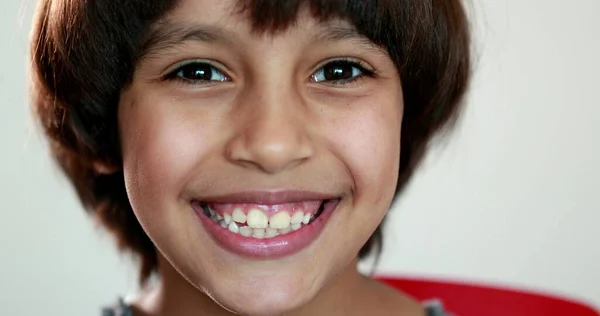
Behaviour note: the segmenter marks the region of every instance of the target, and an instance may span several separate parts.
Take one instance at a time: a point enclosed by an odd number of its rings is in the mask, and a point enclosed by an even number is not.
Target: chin
[[[305,284],[302,282],[297,282],[274,280],[263,280],[259,281],[249,280],[240,282],[222,283],[214,288],[212,292],[207,293],[215,302],[224,308],[237,314],[244,315],[255,315],[259,316],[276,315],[281,315],[297,309],[305,305],[315,297],[319,289],[313,284]]]

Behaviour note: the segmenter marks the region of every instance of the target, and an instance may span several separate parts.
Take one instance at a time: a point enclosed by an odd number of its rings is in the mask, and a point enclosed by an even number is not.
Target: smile
[[[229,251],[242,256],[256,258],[272,258],[290,255],[303,249],[312,243],[320,234],[327,220],[340,202],[340,198],[313,194],[306,192],[292,192],[285,191],[274,193],[244,193],[233,196],[191,201],[192,207],[211,236],[219,245]]]
[[[304,226],[309,224],[322,213],[326,201],[313,201],[315,202],[289,203],[270,206],[266,205],[246,204],[231,204],[227,205],[219,204],[210,204],[202,203],[202,208],[204,211],[204,215],[208,216],[211,220],[222,227],[246,237],[263,238],[272,238],[280,235],[284,235],[296,230],[300,229]],[[215,211],[216,208],[219,212]]]

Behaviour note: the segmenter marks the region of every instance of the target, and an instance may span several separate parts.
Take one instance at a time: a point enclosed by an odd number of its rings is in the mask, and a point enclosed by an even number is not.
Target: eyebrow
[[[384,51],[383,47],[378,45],[372,41],[366,36],[359,33],[355,28],[347,26],[334,26],[328,25],[318,34],[318,39],[322,41],[331,41],[335,42],[337,41],[352,40],[356,41],[360,45],[373,50],[380,51]]]
[[[182,26],[167,22],[161,23],[150,32],[143,45],[141,50],[140,59],[147,57],[162,51],[167,50],[180,44],[187,41],[195,41],[209,43],[223,42],[230,44],[236,42],[237,35],[221,28],[204,25],[200,25]]]
[[[232,45],[238,40],[238,36],[234,33],[221,28],[205,25],[191,25],[187,26],[179,25],[167,22],[162,22],[151,31],[143,45],[140,56],[140,60],[176,46],[187,41],[195,41],[207,43],[215,43],[219,42]],[[349,40],[355,41],[360,45],[370,50],[374,50],[380,52],[385,51],[382,47],[374,43],[367,37],[361,34],[354,28],[348,26],[326,25],[318,32],[316,37],[317,41],[330,42]]]

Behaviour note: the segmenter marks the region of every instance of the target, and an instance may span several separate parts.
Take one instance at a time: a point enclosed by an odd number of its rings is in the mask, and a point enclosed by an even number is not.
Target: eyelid
[[[164,71],[161,77],[166,78],[171,76],[182,67],[193,64],[207,64],[215,68],[224,75],[229,78],[231,78],[227,67],[221,63],[217,61],[209,59],[188,59],[177,63],[171,66]]]
[[[312,76],[313,75],[318,71],[330,63],[335,62],[345,62],[357,65],[358,66],[363,68],[367,71],[372,73],[376,75],[377,73],[376,69],[371,66],[366,62],[362,60],[357,58],[347,57],[336,57],[328,59],[327,59],[321,62],[312,70],[311,75]]]

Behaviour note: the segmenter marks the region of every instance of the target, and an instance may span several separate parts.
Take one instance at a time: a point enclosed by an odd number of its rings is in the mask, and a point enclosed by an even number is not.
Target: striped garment
[[[125,300],[120,300],[118,304],[112,307],[103,309],[101,316],[133,316],[133,313],[131,309],[124,301]],[[427,316],[453,316],[445,312],[442,304],[438,301],[429,301],[424,304],[426,310]]]

